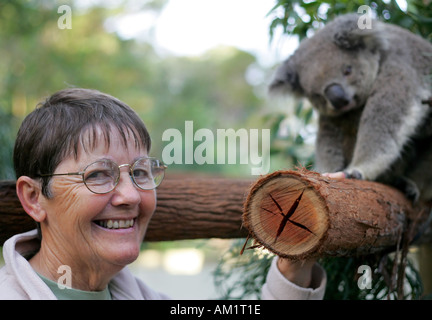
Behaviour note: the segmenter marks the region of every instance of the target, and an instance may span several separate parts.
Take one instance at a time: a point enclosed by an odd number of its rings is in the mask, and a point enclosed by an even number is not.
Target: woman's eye
[[[111,179],[111,175],[112,176],[108,171],[100,170],[102,171],[93,171],[88,174],[85,179],[87,180],[85,181],[91,181],[102,180]]]
[[[143,169],[135,169],[133,172],[133,176],[137,179],[145,179],[149,177],[149,175],[147,171]]]

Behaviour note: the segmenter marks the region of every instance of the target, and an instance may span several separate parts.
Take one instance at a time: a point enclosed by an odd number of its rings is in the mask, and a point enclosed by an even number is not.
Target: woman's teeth
[[[103,220],[95,221],[99,226],[110,229],[120,229],[132,227],[134,224],[134,219],[129,219],[131,220]]]

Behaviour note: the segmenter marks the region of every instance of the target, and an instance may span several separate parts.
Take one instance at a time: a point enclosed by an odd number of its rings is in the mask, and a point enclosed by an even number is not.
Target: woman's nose
[[[121,172],[118,184],[114,190],[115,196],[113,199],[113,205],[135,205],[140,203],[141,199],[140,192],[132,180],[131,176],[130,176],[129,172],[125,171],[126,172]]]

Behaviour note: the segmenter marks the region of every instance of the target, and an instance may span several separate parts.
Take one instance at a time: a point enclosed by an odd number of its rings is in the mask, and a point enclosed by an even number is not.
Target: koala
[[[358,25],[359,16],[355,14],[346,14],[338,17],[309,38],[302,41],[296,51],[278,67],[269,88],[270,93],[289,94],[299,98],[307,98],[318,113],[318,131],[315,156],[316,170],[321,173],[343,172],[346,178],[373,180],[392,185],[402,190],[413,201],[431,201],[432,194],[432,108],[424,101],[432,97],[432,45],[424,39],[398,26],[373,19],[371,29],[361,29]]]

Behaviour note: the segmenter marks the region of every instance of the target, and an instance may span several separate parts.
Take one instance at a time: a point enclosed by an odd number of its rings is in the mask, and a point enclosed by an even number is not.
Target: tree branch
[[[281,256],[294,260],[298,260],[326,256],[345,256],[370,254],[395,248],[403,233],[411,238],[403,240],[411,242],[415,234],[412,230],[419,230],[421,223],[427,219],[430,211],[423,208],[414,208],[401,192],[391,187],[374,182],[349,179],[331,179],[307,170],[297,171],[278,171],[261,178],[252,187],[245,204],[243,218],[245,227],[249,230],[251,235],[260,245]],[[285,223],[286,219],[293,223]],[[412,232],[403,232],[408,229]],[[291,211],[295,204],[294,212]]]

